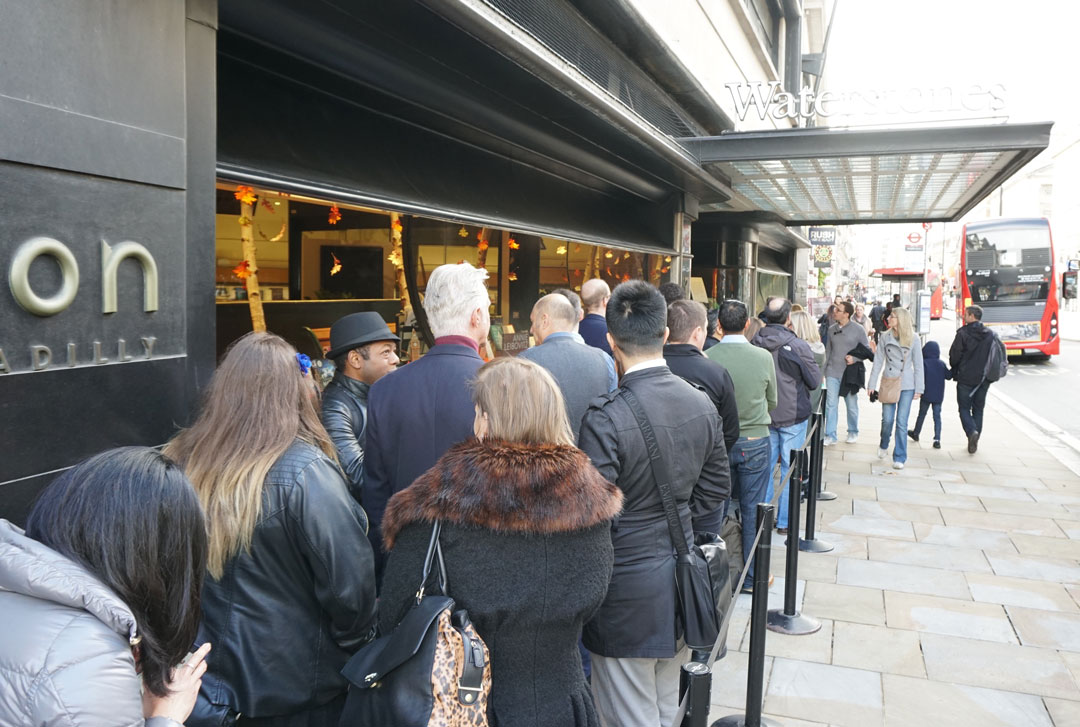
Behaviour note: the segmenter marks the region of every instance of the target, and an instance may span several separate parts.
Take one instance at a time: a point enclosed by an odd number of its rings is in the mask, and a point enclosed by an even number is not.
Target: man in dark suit
[[[531,330],[538,344],[518,355],[542,366],[552,374],[561,389],[575,439],[579,431],[582,418],[591,400],[618,387],[613,359],[600,350],[578,342],[572,334],[578,322],[573,306],[562,294],[553,293],[538,299],[531,313]]]
[[[475,413],[468,384],[483,363],[478,348],[487,337],[490,325],[488,292],[485,283],[487,272],[465,263],[437,267],[428,281],[423,304],[436,344],[420,359],[377,381],[369,391],[362,504],[370,519],[369,537],[376,553],[376,569],[380,577],[384,559],[381,544],[381,522],[387,502],[393,494],[407,487],[421,474],[428,470],[450,446],[472,436]]]
[[[598,348],[608,354],[613,355],[607,339],[606,307],[610,298],[611,292],[606,282],[598,278],[584,281],[581,290],[581,300],[586,313],[579,325],[579,334],[588,345]]]
[[[739,421],[734,386],[730,375],[722,365],[706,357],[702,351],[706,339],[707,313],[704,304],[684,299],[670,303],[668,309],[669,338],[663,349],[664,358],[672,373],[703,388],[716,407],[722,423],[726,448],[730,449],[739,438]]]
[[[677,630],[674,549],[660,545],[672,541],[643,435],[625,394],[630,391],[645,412],[653,430],[686,536],[701,519],[708,519],[728,497],[730,477],[721,424],[715,406],[703,392],[672,373],[663,359],[667,306],[656,288],[641,280],[620,284],[613,292],[606,311],[608,335],[621,376],[620,388],[593,401],[583,419],[578,443],[603,476],[624,491],[624,509],[612,531],[615,560],[607,598],[583,632],[583,642],[592,655],[592,687],[600,724],[639,727],[671,724],[677,709],[680,668],[690,655]]]

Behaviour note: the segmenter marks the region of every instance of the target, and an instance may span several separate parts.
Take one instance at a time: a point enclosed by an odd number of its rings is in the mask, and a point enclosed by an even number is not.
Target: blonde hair
[[[809,343],[821,342],[820,336],[818,328],[809,313],[804,310],[800,310],[791,312],[791,317],[792,329],[799,338]]]
[[[749,319],[749,326],[745,332],[745,337],[748,341],[752,341],[755,336],[765,327],[765,324],[759,317],[755,316]]]
[[[311,443],[336,461],[333,444],[321,423],[311,391],[298,366],[295,349],[280,337],[271,333],[252,332],[234,342],[207,387],[200,415],[190,428],[181,431],[164,447],[164,453],[178,463],[191,481],[206,513],[209,541],[207,570],[212,577],[219,580],[229,559],[250,548],[253,532],[261,511],[263,484],[268,471],[296,439]]]
[[[903,348],[907,348],[911,346],[914,338],[914,327],[912,317],[909,311],[901,307],[894,307],[891,312],[896,316],[896,325],[891,327],[890,330]]]
[[[561,390],[549,372],[541,366],[526,359],[501,357],[484,364],[478,371],[472,385],[472,401],[488,418],[488,435],[493,438],[529,444],[557,444],[574,446],[574,440]]]

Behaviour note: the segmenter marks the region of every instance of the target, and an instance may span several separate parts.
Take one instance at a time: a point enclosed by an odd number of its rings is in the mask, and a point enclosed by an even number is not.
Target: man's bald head
[[[582,286],[581,293],[582,302],[587,312],[604,315],[607,301],[610,297],[610,289],[606,282],[598,278],[585,281]]]
[[[538,343],[542,343],[551,334],[557,332],[573,332],[578,323],[577,313],[569,300],[561,294],[554,293],[542,297],[535,303],[531,313],[531,330]]]
[[[766,323],[775,324],[786,325],[790,317],[791,309],[791,302],[785,298],[781,297],[775,297],[769,299],[764,312],[764,319]]]

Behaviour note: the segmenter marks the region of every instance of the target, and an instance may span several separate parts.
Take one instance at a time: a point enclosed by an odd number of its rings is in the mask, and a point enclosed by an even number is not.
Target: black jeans
[[[941,414],[942,403],[938,402],[930,402],[923,396],[920,400],[919,409],[915,426],[913,430],[916,436],[920,435],[927,412],[932,408],[934,428],[934,441],[940,441],[942,425]],[[981,409],[980,411],[980,423],[981,421]]]
[[[975,387],[957,383],[957,401],[961,420],[964,430],[967,435],[982,431],[983,415],[989,384],[985,382]]]

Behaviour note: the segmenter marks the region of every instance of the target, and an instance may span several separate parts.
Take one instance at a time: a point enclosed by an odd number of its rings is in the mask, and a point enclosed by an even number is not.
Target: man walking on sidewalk
[[[957,400],[961,421],[968,440],[968,453],[975,453],[983,426],[983,415],[989,384],[985,379],[986,365],[995,337],[992,331],[984,326],[981,321],[983,310],[979,305],[967,306],[964,316],[965,325],[959,329],[950,350],[949,363],[957,384]]]

